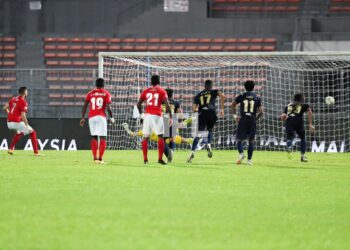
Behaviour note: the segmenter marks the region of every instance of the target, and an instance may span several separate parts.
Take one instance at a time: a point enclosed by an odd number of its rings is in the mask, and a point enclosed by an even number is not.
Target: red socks
[[[159,138],[158,141],[158,160],[162,160],[162,158],[164,151],[165,143],[163,138]]]
[[[15,134],[10,145],[10,150],[14,150],[15,146],[22,137],[24,134],[22,133],[18,134]]]
[[[98,141],[96,139],[92,139],[91,142],[91,149],[93,154],[94,160],[97,160],[97,155],[98,145]]]
[[[36,131],[34,129],[31,134],[30,132],[30,136],[33,148],[34,153],[37,154],[38,152],[38,144],[36,135]]]
[[[142,148],[144,161],[147,161],[148,159],[147,155],[148,151],[148,140],[144,139],[143,138],[142,144]]]
[[[99,152],[99,160],[101,161],[103,157],[106,147],[106,139],[100,139]]]

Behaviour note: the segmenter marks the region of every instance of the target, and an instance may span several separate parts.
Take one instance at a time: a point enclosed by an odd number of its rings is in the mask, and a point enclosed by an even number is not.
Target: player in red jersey
[[[39,154],[38,145],[36,134],[36,132],[29,124],[27,119],[26,114],[28,110],[28,105],[25,99],[28,95],[28,91],[26,87],[22,87],[18,89],[19,95],[15,97],[12,97],[8,104],[6,104],[3,108],[8,114],[7,121],[7,125],[10,130],[17,131],[13,138],[9,148],[8,153],[12,155],[14,151],[15,146],[22,137],[29,134],[30,136],[35,156],[42,156]]]
[[[142,142],[142,146],[144,161],[145,164],[148,164],[148,143],[151,132],[152,134],[152,129],[158,136],[158,164],[166,165],[162,158],[164,152],[164,148],[165,144],[163,136],[164,132],[164,124],[162,114],[162,106],[163,102],[166,106],[166,109],[169,114],[170,120],[170,126],[172,122],[172,115],[170,111],[170,108],[166,91],[158,85],[160,84],[160,77],[157,75],[153,75],[151,79],[151,87],[144,90],[140,96],[137,107],[141,115],[141,107],[142,103],[145,102],[145,111],[143,125],[143,134],[144,138]]]
[[[93,155],[95,164],[96,163],[104,164],[103,157],[106,147],[107,125],[107,116],[105,112],[107,108],[111,123],[115,123],[113,116],[112,111],[110,107],[111,101],[111,95],[108,91],[104,89],[104,79],[98,78],[95,83],[96,88],[90,91],[86,96],[85,102],[82,111],[82,117],[79,124],[83,127],[85,123],[85,119],[84,117],[89,104],[89,111],[88,115],[89,119],[89,125],[90,133],[92,137],[91,142],[91,148]]]

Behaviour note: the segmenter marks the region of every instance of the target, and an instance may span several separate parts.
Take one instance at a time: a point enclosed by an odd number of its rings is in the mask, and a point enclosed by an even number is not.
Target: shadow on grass
[[[319,170],[323,170],[321,168],[315,167],[298,166],[289,166],[273,165],[263,165],[263,167],[273,168],[286,169],[300,170],[303,169]]]

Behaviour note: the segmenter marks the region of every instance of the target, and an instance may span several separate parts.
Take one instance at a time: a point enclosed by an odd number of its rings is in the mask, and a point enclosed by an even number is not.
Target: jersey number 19
[[[98,97],[93,97],[92,99],[91,97],[92,109],[92,110],[101,109],[102,109],[104,100],[102,99],[104,98]]]

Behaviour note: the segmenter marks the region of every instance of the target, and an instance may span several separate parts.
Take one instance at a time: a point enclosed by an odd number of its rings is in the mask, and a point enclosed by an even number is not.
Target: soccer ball
[[[182,137],[178,135],[174,137],[174,140],[175,144],[180,145],[182,142]]]
[[[335,100],[333,96],[327,96],[325,99],[325,103],[328,105],[333,105],[335,102]]]

